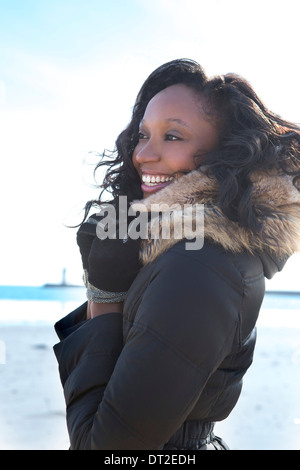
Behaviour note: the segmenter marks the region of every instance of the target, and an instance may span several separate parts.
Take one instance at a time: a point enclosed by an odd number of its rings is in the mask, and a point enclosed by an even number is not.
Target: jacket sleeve
[[[230,352],[237,325],[237,318],[232,306],[240,295],[235,289],[229,289],[226,279],[207,266],[192,265],[197,262],[190,256],[181,255],[171,256],[157,267],[145,292],[124,346],[120,348],[121,340],[117,333],[117,314],[107,314],[91,320],[66,339],[69,343],[56,350],[59,361],[63,364],[64,388],[67,405],[67,417],[72,449],[104,449],[108,450],[135,449],[160,449],[183,423],[198,400],[208,379],[225,357]]]
[[[64,391],[67,410],[67,422],[71,445],[71,449],[90,449],[91,429],[93,420],[98,407],[102,400],[105,388],[111,376],[116,362],[122,349],[123,339],[122,326],[123,322],[122,315],[118,313],[105,314],[90,320],[86,320],[86,304],[84,304],[55,324],[55,329],[61,341],[53,347],[59,366],[59,372]]]
[[[60,340],[62,340],[85,323],[86,322],[87,308],[88,303],[87,301],[80,306],[60,320],[55,324],[55,330]]]

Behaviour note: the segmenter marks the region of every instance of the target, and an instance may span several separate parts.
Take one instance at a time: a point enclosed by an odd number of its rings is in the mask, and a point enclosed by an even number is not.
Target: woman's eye
[[[147,136],[141,132],[139,132],[138,136],[139,140],[142,140],[147,139]]]
[[[165,137],[167,141],[174,141],[183,140],[177,136],[170,134],[166,134],[166,137]]]
[[[169,142],[183,140],[179,137],[171,134],[166,134],[164,138],[167,141],[171,141]],[[138,134],[138,138],[139,140],[143,140],[148,139],[148,136],[142,132],[139,132]]]

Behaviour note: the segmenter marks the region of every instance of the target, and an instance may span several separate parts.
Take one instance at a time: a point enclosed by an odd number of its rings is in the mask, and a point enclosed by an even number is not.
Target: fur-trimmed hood
[[[252,177],[253,187],[253,205],[258,208],[258,219],[261,224],[262,228],[259,234],[255,234],[249,229],[242,227],[236,222],[229,220],[222,212],[218,206],[217,200],[218,196],[218,184],[215,178],[199,171],[195,170],[181,177],[159,191],[142,200],[133,202],[132,206],[134,210],[150,212],[153,204],[166,205],[171,206],[178,203],[181,208],[185,205],[204,204],[204,238],[221,245],[225,250],[237,253],[244,251],[261,254],[267,253],[280,264],[280,260],[285,260],[294,253],[300,251],[300,191],[293,185],[293,177],[282,172],[274,171],[253,173]],[[141,252],[141,257],[143,264],[147,264],[172,246],[180,240],[172,236],[168,238],[148,239],[143,242]],[[196,227],[195,220],[191,220],[190,226]],[[191,211],[187,216],[192,218],[196,215]],[[160,234],[162,229],[162,216],[160,222]],[[198,228],[203,231],[203,226]]]

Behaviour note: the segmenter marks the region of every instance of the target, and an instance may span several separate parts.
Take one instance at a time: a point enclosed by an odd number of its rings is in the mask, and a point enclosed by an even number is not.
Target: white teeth
[[[154,186],[157,184],[166,182],[171,181],[175,178],[171,176],[171,177],[148,175],[142,175],[142,181],[145,183],[149,186]]]

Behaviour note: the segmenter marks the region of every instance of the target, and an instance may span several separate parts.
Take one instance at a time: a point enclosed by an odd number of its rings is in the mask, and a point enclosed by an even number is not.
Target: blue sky
[[[112,148],[116,137],[128,122],[135,97],[143,81],[152,70],[164,62],[179,57],[187,57],[198,60],[209,74],[236,72],[246,77],[271,109],[289,119],[300,122],[299,90],[298,85],[300,68],[298,58],[300,5],[298,0],[256,0],[246,3],[239,0],[111,0],[0,0],[0,146],[2,169],[0,177],[1,216],[2,224],[0,250],[1,267],[0,284],[40,284],[59,281],[63,267],[67,268],[69,282],[81,282],[81,263],[75,239],[75,230],[65,228],[64,223],[75,223],[80,220],[81,210],[87,199],[98,196],[98,191],[91,187],[94,156],[88,152]],[[296,288],[294,271],[296,263],[293,259],[286,274],[277,278],[278,284]]]

